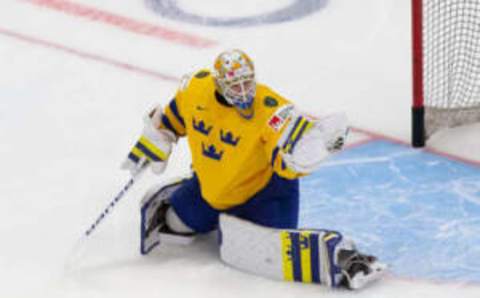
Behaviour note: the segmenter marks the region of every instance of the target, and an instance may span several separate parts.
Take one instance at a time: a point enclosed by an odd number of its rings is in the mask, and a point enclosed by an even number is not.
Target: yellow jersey
[[[202,197],[215,209],[222,210],[243,204],[266,186],[274,173],[288,179],[294,179],[302,175],[288,168],[281,158],[277,144],[286,125],[289,120],[288,114],[294,107],[289,101],[262,84],[257,84],[256,93],[253,103],[254,116],[248,120],[243,117],[216,92],[214,79],[209,70],[200,70],[181,86],[163,113],[160,128],[167,129],[173,132],[180,137],[186,135],[192,156],[192,167],[199,180]]]

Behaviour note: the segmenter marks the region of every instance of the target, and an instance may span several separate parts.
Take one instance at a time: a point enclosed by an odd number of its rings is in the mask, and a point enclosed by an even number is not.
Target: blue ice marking
[[[338,230],[356,241],[360,249],[378,256],[390,265],[392,271],[398,275],[434,279],[443,279],[463,281],[480,281],[480,168],[420,150],[382,140],[368,143],[358,147],[343,151],[325,163],[325,167],[301,180],[301,191],[300,226],[305,227]]]
[[[256,26],[266,24],[270,24],[281,23],[296,20],[310,15],[324,8],[327,4],[328,0],[295,0],[290,4],[285,7],[272,8],[272,11],[260,14],[248,16],[230,17],[216,17],[196,14],[195,12],[190,12],[182,7],[177,0],[145,0],[146,5],[156,13],[163,17],[188,23],[208,26],[237,27],[243,27]]]

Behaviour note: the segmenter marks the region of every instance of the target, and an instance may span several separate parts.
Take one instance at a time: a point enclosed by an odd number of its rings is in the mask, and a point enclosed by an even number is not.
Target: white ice
[[[410,1],[380,0],[351,1],[341,0],[330,1],[324,10],[303,19],[280,24],[249,28],[216,28],[185,24],[160,18],[145,7],[144,1],[80,0],[76,2],[147,22],[195,34],[217,41],[217,46],[201,50],[129,32],[110,25],[35,5],[29,1],[3,0],[0,5],[0,118],[0,240],[0,297],[328,297],[332,298],[345,297],[480,297],[480,286],[405,279],[392,276],[359,293],[332,291],[316,286],[272,281],[240,272],[226,266],[219,260],[214,237],[204,237],[194,246],[182,249],[167,247],[159,253],[143,259],[138,253],[138,200],[151,183],[164,179],[147,174],[117,206],[91,238],[82,244],[81,257],[70,272],[64,272],[64,263],[77,239],[128,179],[128,174],[119,170],[119,166],[142,127],[142,115],[155,103],[167,104],[176,87],[176,82],[156,78],[126,67],[112,64],[114,60],[175,77],[199,67],[209,66],[216,54],[225,48],[240,47],[251,53],[256,63],[260,79],[314,114],[345,109],[354,126],[408,142],[410,133]],[[442,132],[432,139],[430,146],[463,157],[480,161],[480,127],[476,125]],[[221,11],[229,10],[224,1],[204,0],[200,6],[189,1],[179,1],[186,9],[192,3],[192,11],[215,14],[217,5]],[[166,177],[186,171],[189,161],[183,144],[170,166]],[[25,40],[24,37],[40,39],[73,49],[75,53]],[[252,14],[253,1],[245,1],[241,14]],[[269,5],[285,6],[289,1],[264,1]],[[108,58],[100,61],[78,53],[86,53]],[[231,1],[231,10],[243,2]],[[260,8],[262,12],[272,9],[266,4]]]

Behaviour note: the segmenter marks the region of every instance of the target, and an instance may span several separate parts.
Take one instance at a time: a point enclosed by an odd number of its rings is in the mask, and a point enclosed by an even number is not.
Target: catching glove
[[[304,115],[294,113],[287,128],[284,132],[279,144],[282,157],[287,166],[297,172],[304,173],[310,173],[318,169],[323,161],[331,154],[342,149],[348,132],[348,121],[346,115],[342,113],[329,115],[317,120]]]

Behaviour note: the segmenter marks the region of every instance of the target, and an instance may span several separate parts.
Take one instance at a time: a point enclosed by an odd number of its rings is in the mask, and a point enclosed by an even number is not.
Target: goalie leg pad
[[[169,200],[171,196],[182,184],[183,179],[174,179],[173,181],[155,186],[146,193],[141,202],[141,229],[140,233],[141,239],[140,248],[142,256],[148,254],[162,242],[166,243],[187,244],[191,243],[194,239],[193,234],[183,228],[182,233],[174,232],[169,226],[169,220],[175,224],[175,226],[185,228],[180,225],[181,221],[176,215],[172,209]]]
[[[341,269],[335,265],[335,259],[334,255],[335,249],[340,243],[344,244],[342,236],[338,233],[326,231],[288,230],[270,228],[262,226],[231,216],[222,214],[220,218],[221,242],[220,252],[222,260],[234,267],[260,275],[279,280],[294,281],[309,283],[318,283],[333,287],[339,284],[341,277]]]
[[[323,230],[297,230],[277,229],[261,226],[223,213],[220,217],[220,231],[221,235],[220,254],[223,261],[232,266],[255,274],[278,280],[295,281],[309,283],[316,283],[331,287],[337,287],[345,285],[345,269],[340,266],[339,251],[356,251],[353,242],[345,238],[338,232]]]

